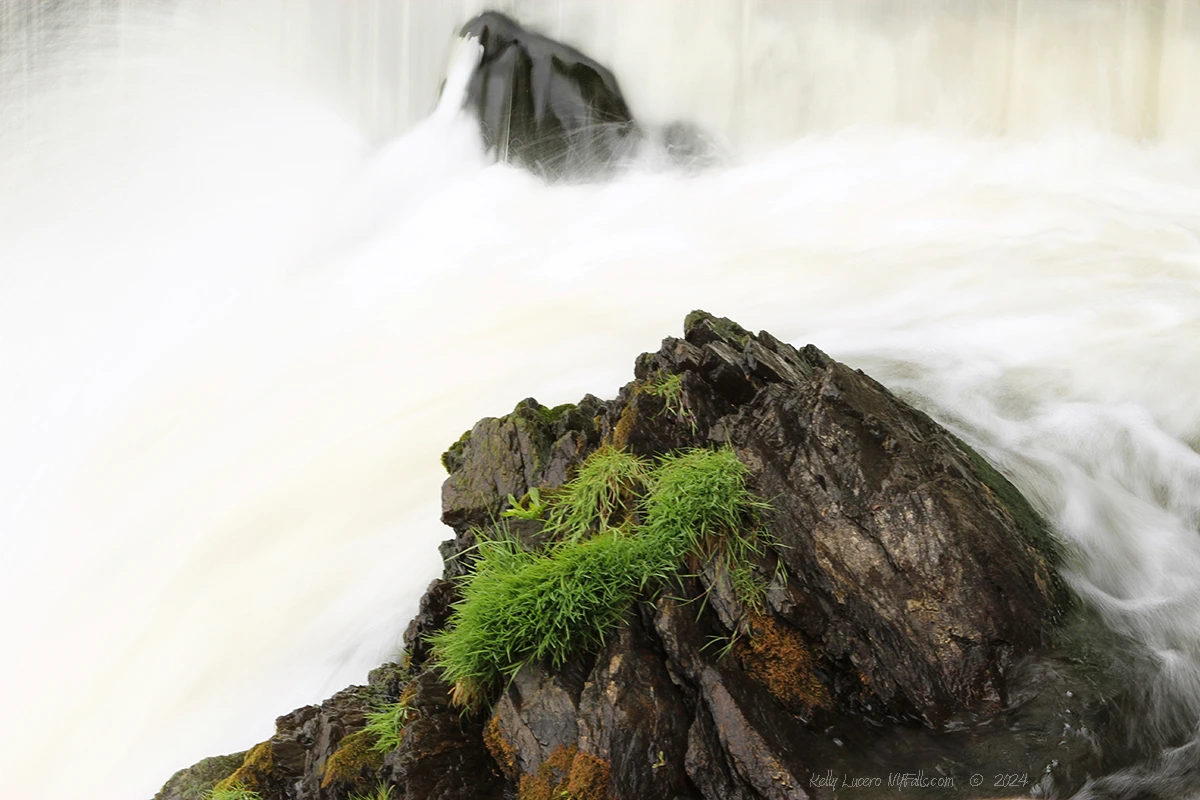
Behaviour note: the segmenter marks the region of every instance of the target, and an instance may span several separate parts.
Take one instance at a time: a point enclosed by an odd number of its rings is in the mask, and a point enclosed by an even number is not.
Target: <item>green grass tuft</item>
[[[668,373],[660,377],[646,386],[644,390],[646,394],[660,398],[664,403],[664,411],[679,416],[683,414],[682,393],[683,388],[682,381],[682,375],[675,373]]]
[[[659,398],[663,401],[663,413],[667,414],[682,422],[686,422],[694,435],[697,427],[695,416],[687,406],[683,396],[683,382],[682,375],[677,373],[668,373],[662,375],[646,386],[644,390],[646,394]]]
[[[359,794],[355,793],[350,795],[350,800],[393,800],[392,787],[385,784],[380,784],[374,792],[368,795]]]
[[[454,700],[461,705],[477,705],[528,662],[541,661],[558,666],[578,653],[600,648],[608,632],[621,622],[631,602],[650,584],[677,576],[684,561],[692,553],[726,571],[737,596],[754,607],[760,604],[766,585],[754,572],[751,559],[762,553],[767,539],[756,520],[767,505],[752,496],[746,486],[746,468],[730,450],[695,450],[661,459],[656,467],[621,450],[602,448],[585,461],[575,479],[549,500],[546,526],[560,538],[541,552],[528,552],[502,528],[495,535],[477,531],[477,558],[473,571],[462,580],[462,595],[445,630],[433,636],[434,659],[454,688]]]
[[[259,794],[246,788],[244,784],[236,781],[233,785],[221,788],[215,788],[205,795],[207,800],[262,800]]]
[[[704,555],[713,555],[717,543],[729,551],[734,561],[744,561],[760,551],[761,530],[752,522],[770,505],[753,497],[746,486],[747,469],[729,448],[715,450],[696,449],[677,455],[664,456],[650,478],[650,491],[645,500],[645,526],[649,536],[659,538],[677,560],[698,547]]]
[[[385,753],[396,749],[401,743],[405,727],[409,720],[412,691],[406,690],[397,702],[384,706],[378,710],[367,715],[367,723],[363,729],[375,739],[374,750]]]
[[[631,515],[637,504],[637,495],[645,484],[648,466],[644,460],[627,451],[611,447],[602,447],[591,455],[580,467],[576,476],[562,487],[549,508],[545,529],[556,537],[573,541],[579,541],[594,533],[619,525]]]

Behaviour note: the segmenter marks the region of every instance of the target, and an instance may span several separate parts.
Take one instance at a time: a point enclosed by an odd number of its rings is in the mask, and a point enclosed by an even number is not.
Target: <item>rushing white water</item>
[[[439,453],[469,425],[530,395],[550,404],[610,392],[629,377],[632,361],[701,307],[826,351],[868,371],[976,443],[1020,485],[1073,544],[1072,580],[1112,621],[1156,654],[1145,681],[1150,718],[1173,736],[1200,716],[1200,162],[1200,105],[1190,95],[1200,51],[1200,7],[1191,3],[827,3],[518,3],[517,12],[611,63],[637,115],[654,123],[688,118],[731,142],[732,163],[694,176],[642,169],[607,184],[547,186],[509,167],[484,164],[472,125],[448,108],[429,118],[456,27],[479,3],[238,2],[41,4],[7,4],[0,21],[0,257],[0,609],[4,630],[0,767],[5,797],[147,798],[175,768],[267,738],[274,716],[357,680],[392,652],[421,591],[437,570]]]

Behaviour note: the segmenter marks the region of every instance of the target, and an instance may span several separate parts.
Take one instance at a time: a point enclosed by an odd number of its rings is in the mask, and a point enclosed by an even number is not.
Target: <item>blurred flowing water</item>
[[[636,115],[650,123],[693,121],[725,144],[727,163],[696,175],[643,166],[610,183],[551,186],[482,157],[474,128],[451,103],[431,117],[457,29],[482,3],[317,0],[9,0],[0,9],[0,600],[4,631],[0,768],[6,797],[148,798],[175,768],[267,738],[275,715],[330,694],[390,656],[424,586],[437,572],[439,453],[480,416],[502,414],[525,395],[553,404],[613,391],[690,309],[704,308],[801,344],[811,341],[878,378],[976,444],[1020,486],[1072,544],[1071,582],[1114,626],[1148,648],[1135,679],[1145,690],[1145,728],[1166,743],[1183,739],[1200,716],[1200,108],[1200,4],[1178,0],[883,3],[688,0],[492,3],[612,65]]]

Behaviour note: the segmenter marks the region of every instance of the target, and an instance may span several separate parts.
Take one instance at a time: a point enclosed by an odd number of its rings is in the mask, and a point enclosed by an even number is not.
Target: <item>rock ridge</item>
[[[442,547],[445,573],[431,583],[405,635],[406,658],[373,671],[367,684],[279,718],[275,736],[242,756],[206,761],[173,777],[154,800],[190,800],[215,787],[215,800],[238,785],[266,800],[517,798],[709,800],[894,796],[887,776],[920,770],[943,781],[936,788],[905,790],[912,797],[1011,797],[1012,787],[969,787],[970,774],[1016,770],[1059,791],[1074,791],[1101,761],[1094,728],[1102,723],[1105,698],[1059,654],[1060,630],[1076,613],[1056,569],[1062,556],[1050,531],[1012,485],[955,436],[866,375],[810,346],[796,349],[765,332],[753,334],[731,321],[698,310],[686,318],[683,335],[636,359],[634,377],[611,402],[592,397],[551,409],[527,398],[505,417],[482,419],[446,452],[442,519],[455,533]],[[652,459],[697,448],[727,448],[747,467],[748,487],[771,506],[763,519],[770,539],[748,566],[764,588],[760,601],[748,601],[723,570],[692,553],[676,580],[642,590],[598,649],[575,654],[559,667],[530,661],[481,705],[458,708],[428,640],[451,624],[464,577],[477,568],[479,539],[504,530],[530,552],[553,546],[544,522],[528,509],[563,488],[595,452],[617,450]],[[399,703],[405,714],[398,746],[383,753],[371,741],[372,715]],[[829,787],[818,779],[829,771],[883,784]]]

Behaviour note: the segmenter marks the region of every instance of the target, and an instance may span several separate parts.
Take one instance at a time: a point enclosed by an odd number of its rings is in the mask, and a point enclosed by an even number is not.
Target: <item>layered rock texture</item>
[[[1101,765],[1095,732],[1106,714],[1100,692],[1078,664],[1060,655],[1064,619],[1078,617],[1055,569],[1060,553],[1051,533],[1014,487],[961,441],[870,378],[809,347],[798,350],[765,333],[753,335],[730,321],[696,311],[685,321],[685,335],[636,360],[635,377],[611,402],[588,396],[578,404],[551,409],[526,399],[507,417],[481,420],[446,453],[442,517],[455,536],[442,547],[446,573],[431,584],[406,635],[407,659],[372,672],[369,683],[279,718],[275,737],[240,756],[203,762],[174,776],[155,800],[191,800],[206,789],[250,791],[267,800],[345,800],[354,796],[441,800],[472,798],[670,800],[786,800],[810,797],[1004,797],[1042,789],[1068,794]],[[771,507],[761,517],[767,538],[748,566],[762,591],[749,601],[719,564],[695,551],[681,561],[677,575],[647,584],[600,645],[556,665],[531,660],[479,702],[458,708],[428,639],[449,625],[480,536],[493,537],[501,520],[526,550],[548,546],[547,534],[528,504],[568,482],[601,447],[654,458],[695,448],[730,449],[747,469],[748,487]],[[388,704],[404,711],[398,744],[384,749],[366,722]],[[515,502],[523,513],[505,521]]]

